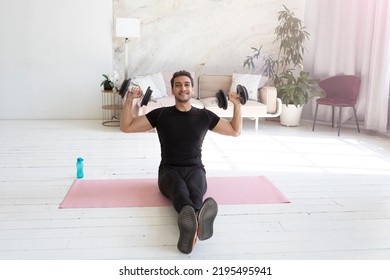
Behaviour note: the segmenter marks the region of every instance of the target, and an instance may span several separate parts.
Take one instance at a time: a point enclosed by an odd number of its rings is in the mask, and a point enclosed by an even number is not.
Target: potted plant
[[[275,33],[276,37],[274,43],[279,43],[279,49],[276,58],[271,55],[262,56],[264,63],[261,69],[265,75],[269,77],[271,81],[277,90],[278,97],[282,100],[283,106],[280,118],[282,125],[291,126],[298,126],[303,107],[308,101],[310,92],[312,96],[321,95],[317,87],[318,80],[310,78],[308,72],[303,71],[302,61],[305,49],[304,44],[305,40],[310,38],[310,34],[304,30],[303,24],[301,20],[295,16],[293,12],[283,5],[284,9],[278,12],[278,25],[275,29]],[[252,48],[254,54],[247,56],[244,62],[244,67],[255,68],[254,58],[259,60],[262,46],[258,48]],[[291,115],[288,111],[296,111],[296,116],[291,120]]]
[[[280,77],[282,81],[277,89],[278,95],[281,99],[283,104],[282,111],[280,117],[280,121],[282,125],[289,126],[298,126],[300,121],[303,105],[307,103],[309,99],[309,91],[313,96],[318,94],[318,90],[316,86],[319,80],[311,79],[309,77],[309,73],[302,70],[299,72],[299,76],[295,76],[291,70],[286,70]]]
[[[115,87],[115,83],[114,81],[116,78],[115,73],[111,73],[110,75],[103,74],[101,75],[105,78],[104,79],[101,83],[100,86],[103,86],[104,90],[111,90]]]

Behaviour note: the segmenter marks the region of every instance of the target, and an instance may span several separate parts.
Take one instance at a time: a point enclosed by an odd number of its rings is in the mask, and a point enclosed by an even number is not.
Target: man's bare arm
[[[120,130],[127,133],[134,132],[144,132],[152,129],[153,128],[148,120],[145,115],[141,116],[134,117],[132,111],[133,103],[133,99],[142,97],[142,91],[138,88],[134,87],[131,91],[126,94],[126,99],[124,103],[121,115],[120,126]]]
[[[212,131],[221,134],[231,136],[239,136],[241,133],[242,127],[241,106],[240,100],[238,96],[235,92],[230,92],[229,95],[229,100],[234,104],[233,115],[232,119],[229,121],[225,119],[221,118],[217,125],[215,127]]]

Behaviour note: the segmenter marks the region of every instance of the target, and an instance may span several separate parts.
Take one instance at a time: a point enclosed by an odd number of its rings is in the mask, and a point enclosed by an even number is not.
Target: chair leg
[[[317,102],[316,106],[314,119],[312,131],[314,131],[314,129],[316,122],[317,115],[318,109],[319,104]]]
[[[334,128],[334,114],[335,108],[336,107],[332,106],[332,128]]]
[[[342,111],[342,107],[339,107],[339,112],[338,127],[338,137],[340,135],[341,121]]]
[[[353,109],[356,122],[358,131],[359,134],[360,132],[360,131],[357,115],[356,109],[353,105]]]

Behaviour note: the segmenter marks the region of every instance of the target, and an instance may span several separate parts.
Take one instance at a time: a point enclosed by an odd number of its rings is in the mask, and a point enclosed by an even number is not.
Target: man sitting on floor
[[[218,211],[217,202],[211,197],[203,200],[207,187],[206,174],[201,155],[203,140],[208,130],[224,135],[239,136],[241,132],[242,121],[241,114],[241,105],[238,95],[233,92],[229,93],[228,98],[234,105],[234,112],[231,121],[220,118],[214,113],[206,109],[199,109],[192,106],[190,102],[194,87],[194,82],[190,73],[186,71],[179,71],[173,74],[171,81],[172,92],[175,98],[175,105],[171,107],[164,107],[156,109],[142,116],[133,117],[132,112],[133,99],[142,97],[142,91],[137,87],[133,87],[126,95],[119,128],[124,132],[144,132],[156,127],[161,147],[161,162],[159,168],[158,183],[161,193],[171,200],[175,209],[179,213],[178,224],[180,235],[177,246],[180,251],[187,254],[191,253],[197,239],[204,240],[209,239],[213,234],[213,224]]]

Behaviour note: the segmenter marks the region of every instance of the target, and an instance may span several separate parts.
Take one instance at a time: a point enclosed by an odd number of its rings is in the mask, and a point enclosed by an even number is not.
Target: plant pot
[[[104,86],[104,90],[112,90],[113,88],[110,84],[109,82],[106,82],[102,85]]]
[[[282,104],[282,109],[280,117],[280,121],[281,125],[288,126],[288,127],[293,126],[299,126],[303,107],[303,105],[301,105],[297,107],[295,105],[291,104],[288,105]]]

